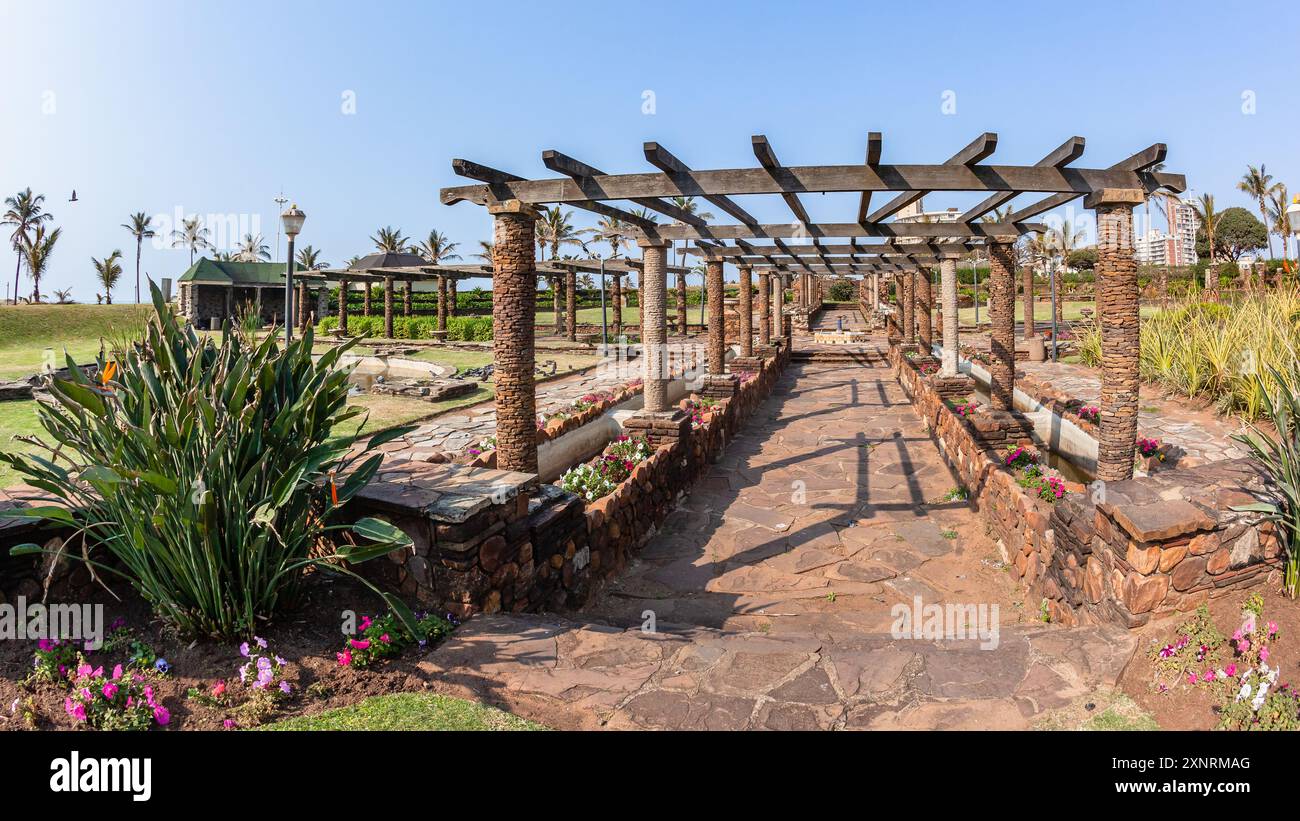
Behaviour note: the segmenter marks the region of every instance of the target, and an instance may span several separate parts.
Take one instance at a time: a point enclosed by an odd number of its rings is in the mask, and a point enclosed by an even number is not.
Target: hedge
[[[473,341],[484,342],[493,340],[491,316],[455,316],[448,318],[446,339],[450,341]],[[406,316],[393,316],[393,338],[411,340],[432,339],[437,324],[435,317]],[[380,338],[384,336],[384,317],[372,316],[349,316],[349,333],[358,336],[362,335]],[[322,319],[317,326],[317,334],[323,336],[332,334],[339,324],[336,315]]]

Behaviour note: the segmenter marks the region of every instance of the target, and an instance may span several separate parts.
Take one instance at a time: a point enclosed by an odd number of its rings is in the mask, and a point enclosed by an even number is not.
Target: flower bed
[[[575,494],[590,502],[612,493],[617,486],[628,478],[636,466],[650,457],[652,450],[644,438],[622,435],[606,447],[602,454],[589,462],[566,471],[557,483],[565,490]]]
[[[1006,467],[1018,476],[1017,483],[1040,499],[1053,504],[1061,500],[1071,488],[1059,474],[1041,463],[1039,455],[1031,449],[1018,445],[1006,454],[1004,462]],[[1082,490],[1082,486],[1074,486],[1074,490]]]

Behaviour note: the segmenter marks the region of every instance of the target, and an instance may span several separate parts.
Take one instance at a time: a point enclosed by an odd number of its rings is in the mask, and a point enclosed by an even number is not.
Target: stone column
[[[903,342],[910,345],[915,343],[916,339],[916,271],[908,271],[903,273]]]
[[[737,381],[735,377],[726,373],[726,356],[727,349],[725,327],[724,282],[724,263],[720,260],[708,260],[706,264],[706,295],[708,315],[707,326],[707,357],[708,373],[703,390],[705,395],[714,398],[727,398],[733,395]]]
[[[930,268],[926,267],[916,273],[916,286],[917,330],[923,354],[927,356],[932,356],[933,336],[932,318],[933,314],[933,297],[931,283],[932,272]]]
[[[943,257],[940,264],[942,306],[943,317],[942,338],[943,349],[941,375],[947,379],[958,375],[958,332],[957,259],[950,257]]]
[[[989,310],[991,326],[991,345],[989,370],[991,377],[990,404],[996,410],[1013,410],[1013,401],[1015,370],[1014,353],[1015,349],[1014,318],[1015,299],[1014,254],[1012,242],[994,240],[988,245],[990,269],[989,278]]]
[[[613,336],[618,338],[622,333],[622,276],[611,276],[612,284],[612,314]]]
[[[792,349],[793,339],[793,327],[792,316],[786,315],[782,309],[782,335],[784,336],[787,348]],[[782,290],[780,302],[780,309],[784,307],[784,291],[786,287],[794,288],[793,274],[784,273],[782,277]]]
[[[739,269],[739,308],[740,352],[740,357],[751,358],[754,353],[753,338],[752,268],[742,265]]]
[[[316,303],[315,318],[319,321],[329,315],[328,296],[329,292],[328,285],[323,283],[321,288],[316,291]]]
[[[1137,268],[1133,253],[1132,214],[1134,206],[1144,202],[1141,190],[1104,189],[1087,196],[1085,206],[1096,210],[1098,238],[1097,287],[1097,312],[1100,323],[1102,380],[1100,398],[1098,480],[1117,481],[1131,478],[1135,457],[1139,401],[1140,322]]]
[[[759,272],[759,299],[758,303],[759,319],[759,345],[766,349],[771,343],[771,277],[768,270],[764,269]]]
[[[568,341],[576,341],[577,311],[577,302],[576,298],[577,282],[576,269],[569,268],[565,276],[566,302],[566,337]]]
[[[1023,323],[1023,339],[1033,338],[1036,334],[1034,315],[1034,277],[1032,265],[1025,265],[1022,274],[1022,290],[1024,318]]]
[[[440,274],[437,278],[437,331],[445,331],[447,326],[447,299],[448,293],[446,276]]]
[[[413,282],[409,279],[404,282],[403,303],[403,315],[408,317],[412,315],[413,307]]]
[[[655,447],[666,444],[675,445],[690,436],[690,419],[681,409],[670,407],[667,397],[669,369],[667,353],[667,284],[666,275],[669,241],[642,236],[637,242],[643,253],[643,266],[640,278],[641,334],[645,372],[643,393],[644,407],[642,413],[624,420],[624,428],[629,434],[643,436]]]
[[[536,304],[535,209],[516,200],[489,204],[489,213],[494,216],[493,277],[493,346],[497,424],[497,465],[499,469],[535,473],[538,469],[534,372],[535,310]],[[439,321],[445,320],[445,278],[439,277]]]
[[[371,316],[371,307],[372,297],[370,280],[365,280],[362,284],[364,285],[363,306],[363,316]]]
[[[449,298],[448,305],[448,316],[456,316],[457,312],[457,287],[458,280],[454,277],[450,277],[448,283],[448,294]]]
[[[394,338],[393,307],[393,291],[394,279],[390,276],[384,276],[384,318],[385,338],[390,339]]]
[[[348,331],[348,301],[350,282],[345,278],[339,279],[338,298],[338,322],[337,326],[340,333],[346,335]]]
[[[687,310],[688,296],[687,278],[685,273],[679,273],[676,280],[677,286],[676,298],[677,308],[677,316],[676,321],[678,333],[684,336],[688,333],[688,314]]]

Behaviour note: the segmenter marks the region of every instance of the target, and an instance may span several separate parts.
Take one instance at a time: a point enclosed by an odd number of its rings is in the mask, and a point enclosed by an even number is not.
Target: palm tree
[[[544,261],[546,248],[550,249],[552,259],[558,258],[561,247],[565,245],[581,245],[580,232],[570,222],[570,214],[557,205],[543,209],[541,216],[535,223],[536,239],[539,248],[543,253],[540,261]],[[561,283],[559,277],[552,276],[550,280],[552,292],[554,331],[558,335],[561,331],[563,319],[560,296]]]
[[[121,225],[136,239],[137,248],[136,261],[136,275],[135,298],[136,303],[140,303],[140,269],[142,242],[144,238],[150,238],[155,236],[157,232],[153,229],[152,218],[142,212],[129,215],[129,222]]]
[[[672,204],[678,208],[705,220],[713,219],[714,215],[710,212],[701,212],[696,198],[692,196],[678,196],[671,199]],[[681,316],[679,320],[679,329],[684,333],[686,328],[686,273],[678,273],[678,288]],[[707,288],[702,288],[701,309],[701,325],[706,323],[705,310],[706,312]],[[684,240],[678,252],[679,265],[684,268],[687,244]],[[676,224],[683,224],[680,220]]]
[[[328,264],[320,259],[321,252],[311,245],[307,245],[297,251],[297,262],[299,266],[305,270],[319,270],[328,267]]]
[[[101,260],[96,259],[92,257],[92,262],[95,268],[98,281],[105,287],[105,304],[112,304],[111,292],[118,282],[122,273],[121,260],[121,251],[116,249],[112,253]]]
[[[1268,204],[1270,196],[1279,184],[1272,182],[1272,175],[1266,174],[1265,165],[1261,164],[1259,168],[1249,165],[1246,173],[1238,184],[1239,190],[1247,194],[1256,200],[1261,218],[1266,226],[1266,233],[1268,245],[1269,259],[1273,258],[1272,233],[1269,229]]]
[[[369,238],[375,245],[376,249],[382,253],[401,253],[406,252],[409,240],[399,230],[388,226],[378,229],[377,234]]]
[[[209,239],[209,231],[203,226],[200,218],[196,215],[184,219],[180,229],[173,230],[171,236],[173,248],[188,248],[192,267],[195,252],[204,249],[213,249],[212,244]]]
[[[1290,236],[1292,229],[1290,217],[1286,210],[1289,206],[1287,187],[1281,183],[1277,183],[1270,192],[1270,202],[1268,210],[1268,217],[1272,224],[1273,229],[1281,236],[1283,248],[1283,259],[1289,261],[1288,237]]]
[[[618,258],[623,249],[630,246],[629,238],[631,230],[628,224],[619,218],[614,216],[601,217],[595,228],[582,229],[583,232],[592,234],[594,238],[609,245],[611,250],[609,258]]]
[[[69,304],[72,302],[71,296],[72,291],[69,287],[64,289],[54,289],[54,295],[58,305]]]
[[[1205,285],[1206,289],[1217,296],[1218,290],[1218,273],[1215,261],[1215,233],[1222,214],[1216,211],[1215,206],[1214,195],[1206,193],[1201,195],[1199,199],[1191,204],[1193,209],[1206,232],[1208,241],[1209,253],[1205,276]]]
[[[447,236],[435,229],[430,231],[426,240],[415,245],[412,249],[431,264],[436,265],[444,261],[461,260],[460,255],[453,253],[458,246],[459,243],[451,242]]]
[[[11,245],[17,254],[13,300],[13,304],[17,304],[21,269],[26,257],[25,248],[29,239],[29,232],[41,224],[53,220],[52,215],[43,212],[44,195],[34,195],[29,187],[13,196],[5,199],[6,212],[0,220],[0,224],[15,226],[10,238]]]
[[[480,251],[472,256],[491,265],[493,260],[494,242],[481,240],[478,243]]]
[[[271,256],[269,246],[265,244],[262,235],[246,234],[236,252],[236,258],[243,262],[262,262],[269,261]]]
[[[61,228],[56,228],[47,234],[45,224],[39,224],[24,245],[24,253],[29,275],[33,281],[33,303],[37,305],[40,301],[39,283],[48,266],[49,259],[53,252],[54,247],[61,235]]]

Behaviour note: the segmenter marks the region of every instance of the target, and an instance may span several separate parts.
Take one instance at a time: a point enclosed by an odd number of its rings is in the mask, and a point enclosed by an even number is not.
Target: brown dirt
[[[269,642],[269,650],[289,660],[287,677],[294,692],[283,700],[271,720],[349,705],[373,695],[429,689],[433,682],[417,668],[424,651],[411,647],[399,658],[379,661],[364,669],[339,666],[334,654],[343,648],[342,611],[375,615],[383,605],[371,591],[353,581],[314,574],[306,585],[304,603],[258,633]],[[120,603],[104,592],[91,602],[105,604],[105,629],[119,617],[172,666],[170,674],[152,682],[157,698],[172,714],[167,730],[221,730],[226,717],[236,718],[233,710],[197,703],[185,697],[191,687],[207,692],[217,680],[225,680],[237,703],[245,697],[236,671],[242,662],[236,641],[184,641],[152,618],[144,602],[128,592]],[[0,730],[29,729],[22,719],[23,708],[11,714],[13,701],[33,699],[36,714],[35,729],[72,729],[85,727],[64,712],[63,701],[68,688],[50,683],[28,684],[24,681],[31,670],[36,641],[0,641]],[[127,659],[100,651],[89,655],[88,662],[110,667]]]
[[[1153,667],[1148,655],[1150,648],[1162,646],[1176,639],[1177,628],[1186,619],[1184,614],[1146,626],[1140,631],[1138,646],[1119,683],[1120,688],[1144,709],[1152,714],[1162,729],[1183,730],[1213,729],[1217,724],[1217,701],[1210,687],[1193,687],[1181,684],[1164,693],[1157,692],[1153,684]],[[1269,663],[1281,665],[1281,681],[1300,682],[1300,602],[1284,596],[1277,585],[1269,584],[1251,590],[1237,591],[1210,602],[1210,612],[1220,631],[1227,637],[1239,626],[1243,603],[1252,592],[1259,592],[1264,598],[1264,619],[1276,621],[1280,629],[1279,637],[1269,646],[1272,653]]]

